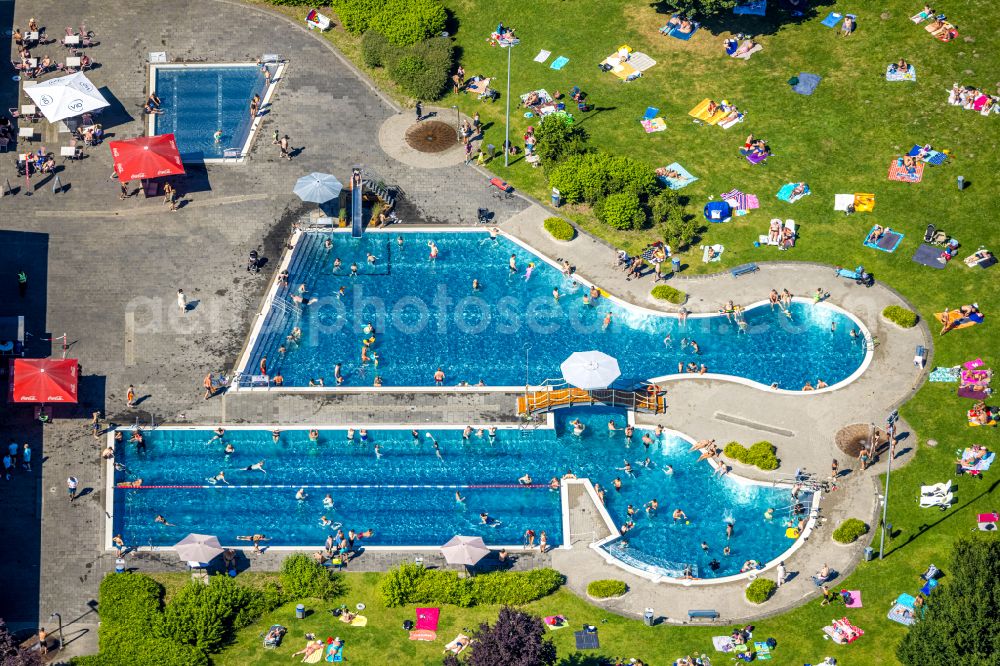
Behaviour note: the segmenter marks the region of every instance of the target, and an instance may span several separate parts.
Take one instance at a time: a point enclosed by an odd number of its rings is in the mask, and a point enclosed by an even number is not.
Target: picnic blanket
[[[656,177],[667,187],[672,190],[678,190],[699,179],[691,174],[683,167],[679,163],[675,162],[666,167],[667,171],[675,171],[680,174],[683,178],[667,178],[665,175]]]
[[[807,73],[802,72],[797,77],[797,82],[792,85],[792,90],[797,93],[803,95],[811,95],[815,90],[820,82],[822,77],[815,74]]]
[[[776,197],[781,200],[791,203],[793,203],[803,197],[812,194],[808,186],[806,186],[804,192],[792,198],[792,193],[798,183],[787,183],[777,192]]]
[[[940,26],[935,27],[934,22],[925,26],[925,30],[929,32],[940,41],[945,42],[951,41],[958,36],[957,28],[952,24],[946,21],[942,21]]]
[[[703,252],[703,263],[715,262],[719,261],[724,250],[724,246],[720,244],[717,244],[712,246],[706,245],[702,246]],[[713,249],[715,253],[714,257],[709,258],[709,248]]]
[[[911,626],[915,623],[915,619],[913,611],[913,597],[905,593],[899,597],[890,610],[887,615],[888,619],[906,626]]]
[[[830,12],[821,22],[822,25],[831,28],[835,28],[840,22],[843,18],[843,14],[836,12]]]
[[[960,377],[960,366],[948,367],[940,367],[940,366],[933,369],[929,375],[929,381],[934,382],[948,382],[946,383],[958,382]]]
[[[942,253],[942,249],[925,243],[920,246],[912,257],[912,261],[939,270],[943,269],[947,266],[947,262],[938,261]]]
[[[901,71],[895,68],[895,65],[891,64],[887,66],[885,77],[887,81],[916,81],[916,72],[915,68],[911,63],[906,71]]]
[[[917,183],[922,180],[924,164],[922,161],[918,161],[915,167],[906,167],[901,164],[899,159],[894,159],[891,164],[888,174],[888,179],[891,180],[909,183]]]
[[[735,644],[730,636],[712,636],[712,642],[715,650],[726,653],[735,651]]]
[[[736,5],[733,9],[733,13],[737,15],[746,15],[765,16],[766,14],[767,0],[749,0],[751,1]]]
[[[978,400],[985,400],[992,394],[988,389],[981,390],[977,390],[970,386],[962,386],[957,389],[957,396],[969,399]]]
[[[560,70],[569,62],[569,58],[563,56],[559,56],[551,63],[550,68],[554,70]]]
[[[873,242],[869,241],[869,237],[877,225],[871,228],[865,238],[864,245],[874,249],[890,253],[894,252],[905,235],[888,228],[884,229],[882,236],[878,240]]]
[[[540,100],[542,104],[551,103],[553,100],[550,94],[544,89],[537,89],[539,90],[530,91],[520,96],[521,102],[524,103],[532,93],[537,93]]]
[[[600,648],[597,632],[578,631],[574,633],[576,648],[577,650],[588,649],[596,649]]]
[[[666,125],[664,120],[661,116],[657,118],[649,119],[644,119],[640,121],[646,133],[652,133],[666,130]]]
[[[744,193],[738,189],[734,189],[721,195],[721,199],[730,202],[736,208],[740,210],[750,210],[759,208],[759,200],[756,195]]]
[[[544,63],[551,54],[551,52],[543,49],[536,56],[533,60],[535,61],[533,62]]]
[[[921,159],[922,161],[935,166],[943,164],[947,160],[947,155],[942,152],[934,150],[929,150]],[[915,144],[907,154],[907,156],[919,156],[923,148],[920,145]]]

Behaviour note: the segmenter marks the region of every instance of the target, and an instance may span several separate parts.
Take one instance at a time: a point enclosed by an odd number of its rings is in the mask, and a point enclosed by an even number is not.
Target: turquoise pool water
[[[866,357],[862,341],[849,335],[858,325],[848,315],[823,303],[793,302],[787,315],[765,304],[745,312],[746,330],[721,316],[680,319],[625,307],[603,297],[587,305],[582,298],[589,291],[510,239],[491,240],[486,232],[403,233],[400,245],[395,233],[368,233],[360,240],[341,233],[306,233],[300,238],[289,261],[289,285],[279,289],[244,362],[244,385],[259,370],[263,357],[268,375],[281,374],[285,386],[307,386],[311,380],[334,386],[337,363],[346,386],[372,386],[377,375],[385,386],[431,386],[438,367],[446,374],[445,385],[485,383],[494,386],[523,386],[561,377],[560,365],[572,351],[600,350],[618,359],[623,374],[618,386],[678,372],[678,364],[705,364],[709,373],[721,373],[793,391],[821,379],[831,386],[853,375]],[[378,363],[361,359],[365,328],[370,322],[376,339],[369,351],[379,355]],[[428,242],[437,244],[438,258],[430,260]],[[696,354],[690,345],[681,346],[682,340],[694,340],[700,348]],[[607,314],[613,315],[609,327],[602,328]],[[513,254],[516,270],[508,268]]]
[[[249,106],[254,93],[264,97],[265,79],[259,67],[250,64],[231,66],[192,65],[181,67],[157,67],[155,74],[155,91],[161,100],[163,113],[155,116],[155,134],[174,133],[182,160],[188,162],[222,158],[227,147],[242,150],[251,129],[252,119],[249,113]],[[214,139],[215,130],[222,130],[222,139],[217,143]]]
[[[307,430],[284,430],[275,443],[269,430],[228,430],[220,442],[210,429],[158,429],[146,434],[147,451],[138,453],[132,444],[119,445],[115,460],[125,468],[114,473],[116,483],[143,479],[143,489],[115,488],[112,528],[132,546],[171,546],[190,532],[216,534],[224,545],[241,545],[235,537],[259,532],[271,537],[270,546],[319,547],[332,529],[375,530],[365,546],[437,546],[456,534],[481,535],[489,545],[519,545],[526,530],[546,531],[550,546],[563,543],[560,494],[544,487],[552,477],[571,471],[606,488],[607,511],[618,526],[628,521],[627,506],[639,509],[628,537],[628,554],[672,572],[689,563],[703,578],[736,573],[747,558],[766,562],[790,547],[782,522],[790,513],[789,491],[712,476],[712,469],[678,436],[664,436],[644,447],[639,429],[629,445],[621,431],[609,436],[609,419],[624,427],[624,413],[603,409],[576,409],[559,412],[556,429],[499,430],[492,441],[487,432],[464,441],[461,430],[421,429],[415,441],[409,430],[370,429],[367,442],[349,441],[345,430],[322,430],[318,443],[310,442]],[[588,426],[581,438],[567,431],[565,424],[576,417]],[[539,487],[518,487],[518,478],[526,472]],[[648,516],[642,506],[657,498],[660,510]],[[682,508],[690,522],[671,520],[673,509]],[[207,481],[223,470],[229,485]],[[245,470],[262,459],[266,472]],[[725,539],[726,522],[735,524],[733,538]],[[626,459],[633,465],[634,477],[621,470]],[[773,520],[763,519],[768,506],[777,510]],[[487,512],[494,524],[483,525],[479,513]],[[166,526],[153,522],[158,513],[173,525]],[[300,501],[294,495],[303,486],[309,496]],[[331,510],[322,503],[327,493],[335,503]],[[621,491],[612,490],[615,477],[622,479]],[[236,449],[229,457],[223,453],[227,442]],[[727,557],[721,553],[727,542],[733,552]],[[716,571],[707,566],[714,559],[720,563]],[[437,440],[441,456],[437,457],[432,443]],[[321,526],[321,515],[334,523]]]

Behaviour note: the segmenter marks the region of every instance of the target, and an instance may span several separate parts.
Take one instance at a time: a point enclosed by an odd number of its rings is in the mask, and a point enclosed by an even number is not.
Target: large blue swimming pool
[[[603,409],[560,411],[556,429],[500,430],[492,441],[489,432],[463,440],[462,430],[421,430],[415,440],[408,429],[370,429],[367,442],[349,441],[345,430],[322,430],[318,443],[310,442],[307,430],[284,430],[275,443],[269,430],[230,430],[214,441],[212,429],[158,429],[146,434],[147,451],[139,454],[131,444],[119,445],[115,460],[126,468],[115,473],[116,484],[141,478],[145,488],[114,490],[113,527],[130,546],[170,546],[191,532],[217,534],[223,544],[240,545],[235,536],[264,532],[272,545],[319,547],[333,528],[375,531],[364,543],[371,546],[440,545],[456,534],[481,535],[488,544],[520,544],[525,530],[546,531],[551,546],[563,543],[559,493],[544,487],[518,487],[517,479],[526,472],[540,486],[570,470],[607,488],[607,509],[616,524],[626,523],[629,504],[639,510],[628,538],[628,557],[657,564],[667,570],[693,563],[703,578],[736,573],[746,559],[769,561],[791,546],[782,521],[789,516],[789,491],[726,478],[712,478],[712,470],[682,438],[664,435],[645,448],[640,429],[629,446],[622,431],[609,436],[609,419],[624,427],[624,413]],[[588,426],[581,438],[566,431],[565,424],[576,417]],[[723,556],[726,521],[735,523],[730,556]],[[654,498],[661,505],[657,514],[647,515],[641,507]],[[672,521],[673,509],[682,508],[690,523]],[[223,470],[229,485],[207,481]],[[620,469],[628,459],[636,474],[630,477]],[[480,512],[499,522],[493,526],[482,525]],[[245,470],[262,459],[266,472]],[[304,485],[308,498],[296,501],[295,492]],[[773,521],[763,518],[767,507],[777,509]],[[174,525],[166,526],[153,522],[158,513]],[[335,505],[331,510],[322,503],[328,492]],[[623,481],[620,492],[612,490],[615,476]],[[715,572],[706,565],[714,558],[721,564]],[[223,451],[228,442],[236,449],[228,458]],[[432,444],[436,439],[441,454],[438,458]],[[322,515],[334,525],[320,525]]]
[[[502,236],[493,242],[486,232],[401,233],[370,233],[357,240],[344,233],[305,233],[296,244],[289,265],[289,284],[280,288],[243,365],[245,375],[258,373],[264,356],[268,375],[282,375],[284,386],[305,386],[321,378],[325,386],[334,386],[337,363],[346,386],[372,386],[377,375],[385,386],[433,386],[436,368],[444,370],[446,385],[485,383],[494,386],[536,385],[561,376],[560,365],[572,351],[600,350],[618,359],[623,374],[619,386],[678,372],[678,364],[705,364],[708,372],[735,376],[796,391],[821,379],[831,386],[853,375],[865,358],[863,339],[850,336],[858,324],[841,311],[822,303],[793,302],[788,315],[765,305],[745,311],[746,330],[722,316],[679,318],[623,306],[604,297],[586,305],[583,298],[590,291],[517,243]],[[375,342],[370,348],[380,359],[361,361],[367,324],[373,325]],[[440,250],[436,260],[429,259],[429,241]],[[697,342],[698,353],[681,344],[685,339]],[[607,314],[613,315],[609,327],[602,328]],[[513,254],[516,271],[508,268]]]
[[[254,93],[264,97],[265,79],[259,66],[247,65],[210,66],[190,65],[175,67],[157,66],[155,72],[155,91],[161,100],[163,113],[155,116],[154,134],[174,133],[183,161],[188,162],[223,158],[225,150],[230,148],[242,150],[250,132],[252,120],[248,109]],[[213,136],[217,129],[222,131],[221,141],[216,142]]]

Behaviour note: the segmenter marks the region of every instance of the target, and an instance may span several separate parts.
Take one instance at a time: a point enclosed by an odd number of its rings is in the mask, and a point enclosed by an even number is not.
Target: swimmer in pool
[[[665,465],[662,469],[663,473],[669,476],[673,475],[674,471],[671,465]]]
[[[625,472],[629,476],[634,478],[635,476],[634,471],[629,461],[625,459],[624,466],[620,468],[615,468]]]
[[[265,461],[261,460],[245,468],[245,471],[260,471],[265,474],[267,473],[264,467]]]
[[[585,430],[586,426],[578,419],[574,419],[571,423],[573,426],[573,434],[578,437],[582,436],[582,435]]]
[[[319,518],[319,525],[322,527],[330,527],[333,525],[333,521],[330,520],[324,515]]]
[[[490,240],[491,240],[495,242],[498,242],[498,238],[499,230],[497,227],[494,227],[489,230]]]
[[[613,485],[614,489],[618,492],[620,492],[622,488],[622,482],[620,478],[621,477],[616,477],[613,481]]]
[[[644,506],[647,515],[651,516],[655,515],[658,509],[658,500],[654,498],[654,499],[646,503]]]
[[[480,284],[478,280],[479,279],[473,279],[472,283],[471,288],[474,292],[480,291]]]
[[[278,443],[280,439],[280,435],[281,431],[278,429],[274,429],[271,433],[273,443],[277,444]]]
[[[234,453],[235,449],[231,443],[227,443],[225,449],[225,455],[226,459],[228,459],[230,455]]]
[[[468,441],[473,432],[473,428],[471,425],[467,425],[463,430],[462,435],[463,440]]]
[[[560,482],[558,478],[552,477],[549,483],[549,489],[554,491],[560,489]]]
[[[367,443],[368,437],[368,432],[366,429],[362,428],[359,432],[360,440],[362,444]]]
[[[608,311],[605,316],[602,325],[602,330],[607,330],[610,325],[612,321],[613,316],[612,312]]]
[[[339,272],[342,266],[342,262],[340,258],[338,257],[339,258],[335,258],[333,264],[332,268],[333,272]]]
[[[644,460],[637,463],[638,464],[648,469],[652,467],[652,462],[650,458],[646,457]]]
[[[376,458],[376,459],[380,460],[382,456],[380,445],[376,443],[374,446],[374,451]]]
[[[432,438],[432,442],[434,451],[437,458],[443,461],[443,458],[438,442]]]
[[[349,428],[347,431],[347,438],[348,442],[353,442],[354,440],[355,432],[356,432],[354,428]]]
[[[207,442],[210,444],[217,440],[222,440],[225,433],[225,430],[221,427],[219,427],[214,430],[214,434],[212,438]]]
[[[331,495],[329,493],[324,496],[322,501],[323,507],[328,509],[332,509],[334,507],[334,503]]]
[[[357,277],[358,275],[358,271],[359,269],[357,263],[352,263],[350,266],[350,276],[353,277]]]
[[[558,302],[560,295],[558,288],[558,287],[554,288],[553,288],[552,292],[553,298],[556,302]]]
[[[216,484],[219,482],[225,483],[227,486],[230,483],[226,480],[224,472],[220,470],[218,474],[208,479],[208,483]]]
[[[481,512],[480,514],[481,524],[489,526],[495,528],[500,526],[501,522],[489,516],[487,512]]]
[[[412,441],[413,444],[420,444],[420,436],[419,432],[415,429],[411,429],[411,433]]]
[[[629,448],[632,442],[634,434],[634,427],[631,425],[626,425],[624,431],[626,443],[626,448]]]
[[[465,502],[467,497],[463,497],[460,493],[460,492],[456,490],[454,495],[455,497],[455,501],[460,504]]]
[[[316,429],[311,429],[308,434],[309,440],[314,443],[317,443],[319,440],[319,431]]]
[[[428,241],[427,243],[429,250],[429,259],[434,262],[437,258],[439,253],[439,249],[433,241]]]
[[[617,429],[613,419],[609,420],[607,428],[608,429],[609,437],[613,437]]]
[[[154,522],[166,526],[176,526],[175,524],[169,523],[162,515],[158,514],[155,517]]]
[[[529,280],[534,269],[535,265],[533,262],[529,262],[528,266],[527,266],[525,275],[524,280],[527,281]]]
[[[672,345],[672,338],[670,334],[668,334],[664,337],[663,342],[664,346],[668,348]]]
[[[644,447],[648,450],[653,443],[653,439],[648,432],[643,434],[641,441]]]
[[[338,289],[337,296],[337,297],[343,299],[346,295],[346,287],[342,286]]]
[[[510,274],[517,274],[516,254],[511,254],[508,262]]]
[[[673,511],[672,517],[675,522],[683,520],[687,521],[688,519],[686,515],[682,509],[678,508]]]
[[[532,477],[527,473],[526,473],[517,479],[519,484],[527,486],[532,484]]]
[[[725,531],[727,540],[733,536],[734,531],[734,527],[733,522],[727,522]]]
[[[495,444],[497,432],[497,426],[491,426],[488,432],[490,445]]]
[[[774,509],[770,507],[764,512],[764,518],[767,520],[772,520],[774,515]]]
[[[696,341],[692,340],[689,343],[689,344],[693,353],[695,354],[699,354],[700,352],[700,347]]]
[[[728,557],[731,553],[731,549],[728,545],[723,548],[723,555]]]
[[[299,488],[295,495],[295,499],[299,501],[304,501],[308,496],[306,493],[304,488]]]

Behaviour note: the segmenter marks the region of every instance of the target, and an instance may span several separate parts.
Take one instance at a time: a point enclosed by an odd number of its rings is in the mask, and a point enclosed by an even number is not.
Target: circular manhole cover
[[[444,122],[438,121],[424,121],[411,126],[407,131],[405,137],[407,145],[420,152],[429,153],[439,153],[457,145],[457,133],[454,127]]]

